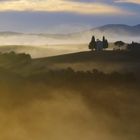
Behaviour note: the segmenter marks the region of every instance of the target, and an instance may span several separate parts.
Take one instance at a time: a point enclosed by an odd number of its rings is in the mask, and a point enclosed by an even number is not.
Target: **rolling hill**
[[[123,36],[121,35],[130,36],[137,36],[135,37],[140,36],[140,24],[139,24],[135,26],[131,26],[120,24],[109,24],[107,25],[103,25],[105,26],[98,27],[94,29],[92,29],[94,33],[95,32],[98,31],[99,32],[107,34],[119,35]]]
[[[140,69],[140,53],[129,52],[123,51],[113,51],[95,52],[90,52],[86,51],[88,52],[82,52],[67,54],[50,57],[35,59],[33,59],[32,64],[36,67],[40,67],[40,71],[43,67],[43,71],[45,68],[50,69],[64,69],[70,67],[75,70],[82,71],[90,71],[94,69],[99,69],[97,70],[103,71],[108,73],[109,72],[119,71],[124,72],[138,72]]]

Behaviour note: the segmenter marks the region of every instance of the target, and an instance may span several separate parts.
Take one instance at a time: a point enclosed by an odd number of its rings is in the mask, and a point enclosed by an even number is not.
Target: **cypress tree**
[[[89,44],[89,50],[90,48],[93,52],[94,49],[96,49],[96,44],[95,37],[93,35],[91,41]]]
[[[103,47],[104,49],[108,48],[108,41],[105,37],[104,35],[103,38]]]

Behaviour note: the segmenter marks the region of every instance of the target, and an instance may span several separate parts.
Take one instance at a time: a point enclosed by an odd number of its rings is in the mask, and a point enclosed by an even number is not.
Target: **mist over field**
[[[67,34],[68,33],[58,34],[48,34],[42,33],[38,34],[32,33],[32,34],[13,32],[0,32],[0,51],[3,52],[7,52],[14,51],[17,53],[24,53],[24,52],[29,54],[34,58],[52,56],[70,53],[78,52],[83,51],[87,51],[88,49],[88,45],[91,40],[91,36],[93,35],[98,39],[102,40],[103,35],[107,38],[110,44],[108,49],[111,50],[114,48],[113,43],[116,41],[121,40],[125,42],[126,43],[131,43],[132,41],[136,42],[140,42],[140,36],[138,31],[137,35],[133,30],[124,29],[126,30],[124,32],[123,26],[119,25],[108,25],[90,30],[75,33],[71,33]]]
[[[34,84],[33,86],[25,87],[15,91],[2,90],[2,87],[0,97],[1,97],[0,110],[0,139],[11,140],[28,140],[35,139],[33,140],[47,139],[54,140],[58,139],[65,140],[65,139],[70,140],[72,139],[77,140],[94,140],[92,139],[101,140],[107,139],[110,140],[138,140],[140,136],[139,133],[140,126],[139,123],[139,116],[140,118],[139,109],[140,106],[139,101],[139,96],[138,91],[132,95],[133,90],[128,92],[125,88],[120,89],[116,89],[111,88],[104,92],[96,88],[90,90],[93,90],[92,94],[86,95],[81,95],[81,91],[74,91],[69,88],[65,89],[57,89],[49,88],[44,85],[38,85],[40,86]],[[122,92],[123,89],[127,91]]]
[[[115,30],[111,31],[111,29],[104,30],[94,29],[96,30],[92,30],[80,32],[67,34],[68,33],[58,34],[28,34],[12,32],[1,32],[0,35],[0,45],[30,45],[34,46],[47,45],[52,45],[69,44],[87,44],[90,42],[91,38],[91,37],[93,34],[96,38],[101,40],[104,34],[105,37],[108,38],[109,42],[114,42],[118,40],[121,40],[127,43],[131,43],[132,41],[139,42],[140,42],[140,34],[136,35],[135,35],[125,32],[122,31],[121,33],[115,33]]]
[[[0,140],[140,140],[140,0],[0,0]]]
[[[139,122],[140,114],[139,109],[140,105],[139,98],[140,98],[139,91],[139,82],[129,73],[125,75],[117,73],[107,75],[96,71],[92,73],[86,72],[75,72],[71,69],[56,70],[47,72],[42,69],[38,72],[37,70],[31,71],[25,76],[23,76],[25,72],[21,71],[17,67],[16,74],[15,69],[10,71],[2,69],[0,69],[0,133],[0,139],[11,140],[30,140],[32,139],[37,140],[44,139],[54,140],[58,139],[65,140],[65,139],[70,140],[72,139],[77,140],[94,140],[92,139],[101,140],[107,139],[112,140],[138,140],[140,137],[139,131],[140,127]]]
[[[4,32],[0,34],[0,116],[0,139],[3,140],[139,140],[140,138],[140,93],[139,95],[140,87],[140,52],[136,51],[118,50],[113,50],[114,45],[113,43],[117,40],[125,41],[125,43],[130,43],[131,41],[135,41],[139,42],[139,37],[130,35],[123,36],[108,32],[104,34],[109,42],[109,48],[101,51],[88,51],[88,45],[93,34],[93,31],[88,31],[81,33],[54,35],[51,34],[27,34],[12,32]],[[103,33],[96,32],[96,38],[102,39]]]

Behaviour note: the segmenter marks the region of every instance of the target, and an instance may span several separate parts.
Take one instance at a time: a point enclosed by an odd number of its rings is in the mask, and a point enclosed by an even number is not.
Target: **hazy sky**
[[[133,25],[140,24],[140,0],[0,0],[0,31],[11,31],[34,32],[70,32],[82,30],[89,28],[106,24],[113,24],[115,23],[120,24],[124,24]]]

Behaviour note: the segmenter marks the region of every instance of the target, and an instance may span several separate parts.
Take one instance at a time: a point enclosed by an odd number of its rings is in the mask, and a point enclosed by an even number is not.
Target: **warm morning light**
[[[0,0],[0,140],[140,140],[140,0]]]

